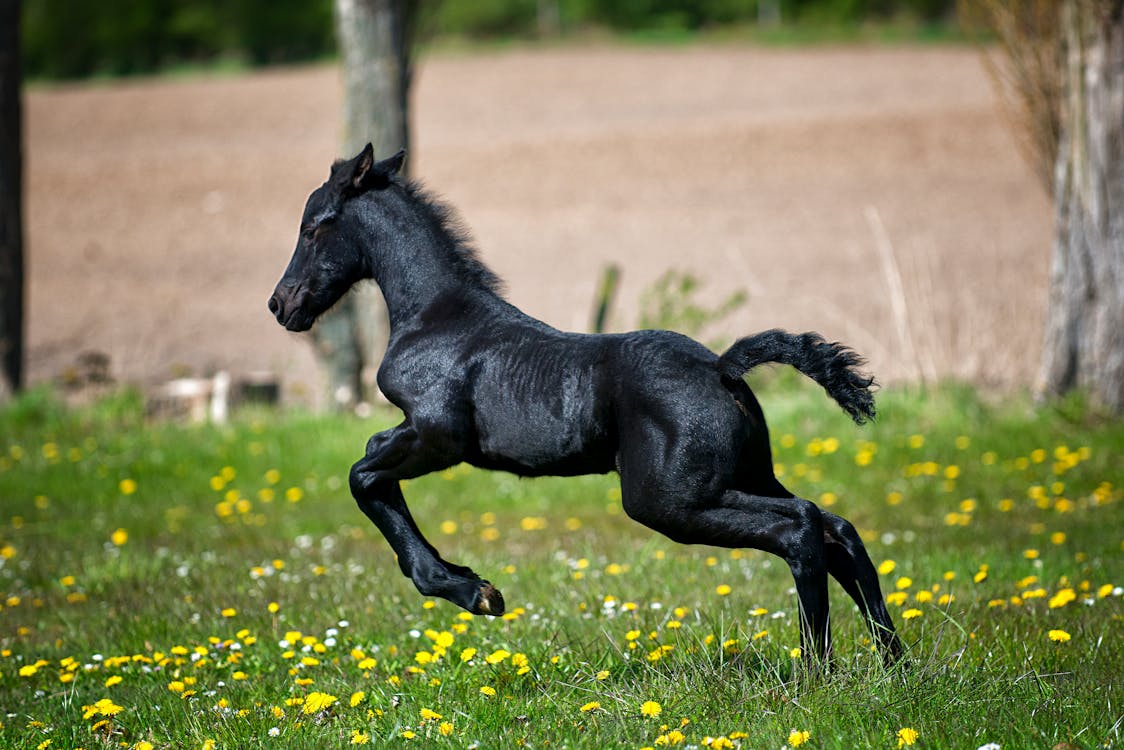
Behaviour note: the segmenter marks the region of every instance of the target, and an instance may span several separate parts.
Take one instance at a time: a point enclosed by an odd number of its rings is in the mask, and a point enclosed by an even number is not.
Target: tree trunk
[[[342,156],[352,157],[370,141],[378,158],[384,158],[409,145],[408,100],[411,76],[410,49],[416,3],[409,0],[335,0],[336,33],[339,42],[344,93]],[[386,343],[388,328],[385,306],[376,287],[363,284],[344,297],[334,309],[321,317],[313,330],[313,341],[327,378],[331,404],[338,408],[351,408],[361,402],[370,402],[376,393],[375,375]]]
[[[1055,174],[1056,232],[1039,388],[1046,395],[1060,394],[1075,388],[1087,389],[1096,403],[1116,413],[1124,412],[1124,0],[1066,0],[1062,9],[1064,87],[1061,135]]]
[[[22,387],[24,285],[22,235],[21,66],[20,59],[20,0],[0,0],[0,403]]]

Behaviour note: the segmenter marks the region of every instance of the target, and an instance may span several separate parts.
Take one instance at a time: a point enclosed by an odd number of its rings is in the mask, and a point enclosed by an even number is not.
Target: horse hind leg
[[[632,518],[680,543],[705,544],[729,548],[756,548],[781,557],[788,565],[795,581],[799,605],[802,650],[809,655],[809,664],[820,665],[829,662],[831,651],[827,581],[828,575],[821,513],[813,503],[795,498],[775,498],[751,495],[735,490],[723,491],[714,501],[698,486],[663,486],[631,475],[626,468],[622,474],[624,509]],[[658,470],[660,475],[674,475],[665,468]]]
[[[873,637],[880,647],[884,661],[888,664],[895,662],[903,655],[904,649],[885,604],[874,566],[859,535],[851,523],[841,517],[823,511],[826,557],[829,572],[857,605]]]

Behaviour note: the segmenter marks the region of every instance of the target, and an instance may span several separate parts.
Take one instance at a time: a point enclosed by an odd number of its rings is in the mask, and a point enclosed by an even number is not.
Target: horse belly
[[[572,475],[609,472],[614,468],[615,448],[607,422],[600,413],[596,397],[586,378],[572,374],[552,379],[548,389],[533,383],[524,389],[507,389],[503,392],[482,394],[475,406],[480,466],[505,470],[526,476],[549,475]]]

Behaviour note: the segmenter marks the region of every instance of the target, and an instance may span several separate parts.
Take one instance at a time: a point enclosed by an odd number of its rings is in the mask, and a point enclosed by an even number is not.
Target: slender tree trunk
[[[408,0],[335,0],[336,31],[340,49],[344,96],[342,147],[343,156],[352,157],[370,141],[377,156],[383,158],[409,145],[408,100],[411,77],[410,50],[416,1]],[[388,328],[385,305],[377,288],[372,285],[362,285],[350,293],[330,312],[322,316],[313,330],[313,338],[319,358],[325,370],[332,406],[350,408],[361,402],[370,402],[376,393],[375,375],[386,343]]]
[[[0,403],[22,387],[24,284],[22,235],[21,69],[19,37],[21,0],[0,0]]]
[[[1055,176],[1056,232],[1040,383],[1041,392],[1051,396],[1076,388],[1088,389],[1095,402],[1117,413],[1124,411],[1124,0],[1066,0],[1062,9],[1064,83],[1062,125]]]

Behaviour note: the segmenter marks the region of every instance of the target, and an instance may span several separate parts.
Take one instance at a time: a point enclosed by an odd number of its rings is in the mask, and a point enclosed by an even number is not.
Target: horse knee
[[[860,535],[852,523],[842,517],[824,512],[825,542],[840,544],[851,554],[865,548]]]
[[[349,472],[349,484],[351,492],[354,498],[362,505],[364,501],[370,499],[370,490],[377,480],[377,473],[367,469],[365,465],[367,459],[363,458],[353,464]]]

